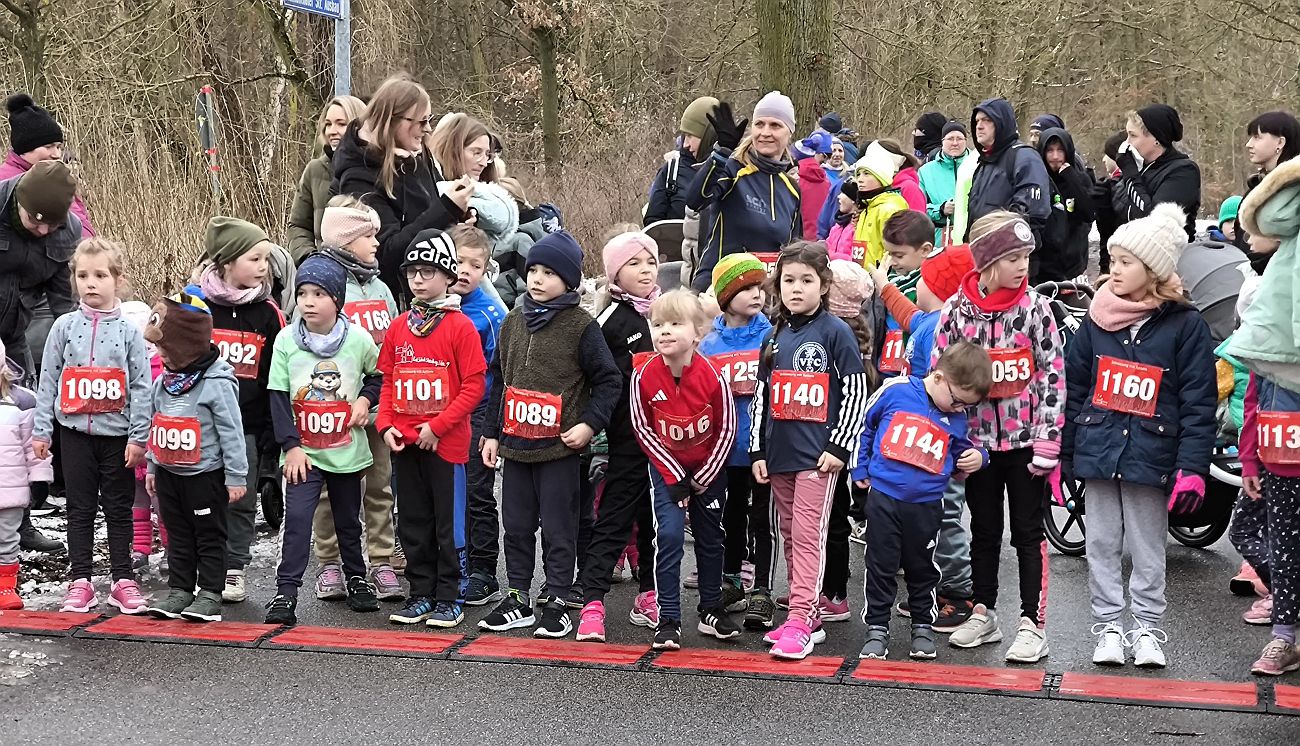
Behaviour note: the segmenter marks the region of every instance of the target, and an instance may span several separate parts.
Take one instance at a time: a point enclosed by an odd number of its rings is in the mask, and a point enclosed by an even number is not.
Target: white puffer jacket
[[[28,506],[30,499],[30,483],[40,481],[49,482],[53,480],[52,459],[38,460],[33,452],[32,437],[36,399],[31,391],[18,387],[12,387],[9,396],[0,400],[0,509],[20,508]]]

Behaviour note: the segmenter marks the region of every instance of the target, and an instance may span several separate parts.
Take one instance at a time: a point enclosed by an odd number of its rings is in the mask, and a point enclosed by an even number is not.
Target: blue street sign
[[[344,18],[344,0],[282,0],[282,6],[289,9],[315,14],[338,20]]]

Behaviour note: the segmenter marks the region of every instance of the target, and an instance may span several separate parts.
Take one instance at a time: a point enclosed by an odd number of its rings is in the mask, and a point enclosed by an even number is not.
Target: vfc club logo
[[[793,363],[795,370],[803,372],[824,372],[828,370],[826,350],[820,342],[809,341],[801,344],[796,350]]]

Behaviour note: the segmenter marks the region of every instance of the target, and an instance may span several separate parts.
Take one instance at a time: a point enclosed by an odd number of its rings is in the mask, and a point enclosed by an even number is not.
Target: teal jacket
[[[922,165],[919,171],[920,186],[926,197],[927,205],[926,212],[936,226],[935,246],[942,246],[942,235],[944,225],[952,223],[953,216],[943,216],[941,208],[944,203],[955,200],[957,190],[958,172],[961,163],[970,155],[970,151],[955,159],[940,151],[936,159]]]

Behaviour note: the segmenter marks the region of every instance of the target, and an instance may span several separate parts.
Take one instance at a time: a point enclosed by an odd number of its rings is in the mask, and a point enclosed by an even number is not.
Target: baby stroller
[[[1225,443],[1218,446],[1209,466],[1205,500],[1196,512],[1170,516],[1169,533],[1179,542],[1189,547],[1204,548],[1216,543],[1228,529],[1233,506],[1241,486],[1241,465],[1234,445]],[[1085,518],[1086,497],[1083,481],[1077,480],[1048,486],[1045,496],[1044,525],[1048,541],[1061,553],[1070,556],[1083,556],[1085,552],[1086,529]],[[1035,289],[1047,299],[1068,346],[1086,316],[1094,290],[1084,283],[1045,283]],[[1217,261],[1207,261],[1206,257],[1222,256],[1193,250],[1194,243],[1180,261],[1179,270],[1186,288],[1199,291],[1191,297],[1203,314],[1224,305],[1221,282],[1206,281],[1207,276],[1218,273],[1220,265]],[[1066,504],[1059,506],[1053,499],[1052,488],[1059,488]],[[1231,309],[1234,301],[1225,303]]]

